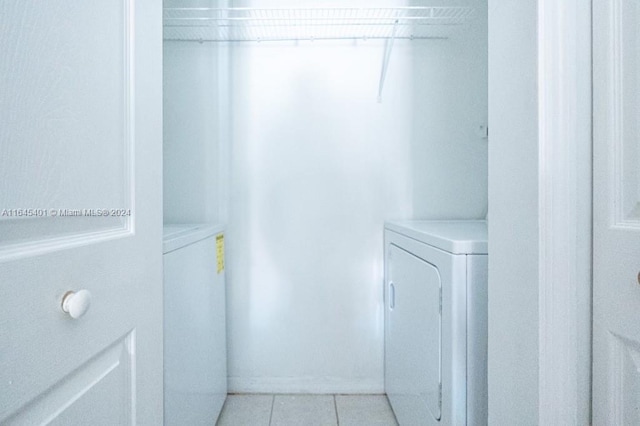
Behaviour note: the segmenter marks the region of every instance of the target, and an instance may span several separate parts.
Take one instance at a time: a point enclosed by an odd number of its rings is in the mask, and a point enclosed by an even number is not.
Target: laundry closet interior
[[[208,415],[217,416],[226,394],[385,394],[385,304],[388,298],[385,280],[385,221],[441,220],[485,221],[488,208],[487,183],[487,0],[356,1],[203,1],[164,0],[163,112],[164,116],[165,330],[165,420],[170,420],[169,406],[180,399],[180,388],[217,389]],[[170,267],[170,256],[209,239],[211,244],[200,254],[194,252]],[[188,286],[193,270],[210,277],[211,282],[192,292]],[[217,359],[218,365],[212,368],[208,356]]]

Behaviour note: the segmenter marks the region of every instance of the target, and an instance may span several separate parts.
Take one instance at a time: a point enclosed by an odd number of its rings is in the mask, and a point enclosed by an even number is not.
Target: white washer
[[[225,283],[223,257],[224,241],[223,226],[189,225],[165,225],[164,230],[164,425],[214,425],[224,403],[227,392],[227,361],[225,299]]]
[[[485,221],[404,221],[385,223],[385,390],[400,425],[487,425],[487,227]]]

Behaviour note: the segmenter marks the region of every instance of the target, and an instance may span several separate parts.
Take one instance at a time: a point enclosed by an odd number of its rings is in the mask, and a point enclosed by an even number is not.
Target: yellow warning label
[[[217,273],[223,272],[224,268],[224,235],[220,235],[216,236],[216,246],[217,268]]]

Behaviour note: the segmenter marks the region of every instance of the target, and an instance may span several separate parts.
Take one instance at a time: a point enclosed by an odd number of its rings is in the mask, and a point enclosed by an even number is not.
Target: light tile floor
[[[397,422],[385,395],[283,395],[244,394],[228,396],[216,426],[219,426],[358,426],[398,426]]]

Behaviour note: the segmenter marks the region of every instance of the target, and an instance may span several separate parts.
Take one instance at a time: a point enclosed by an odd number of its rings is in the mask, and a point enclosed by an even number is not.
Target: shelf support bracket
[[[400,21],[396,19],[393,26],[391,38],[386,41],[385,46],[384,57],[380,79],[378,93],[377,102],[381,104],[382,98],[382,94],[386,77],[388,67],[391,54],[396,36],[397,28],[399,22]]]

